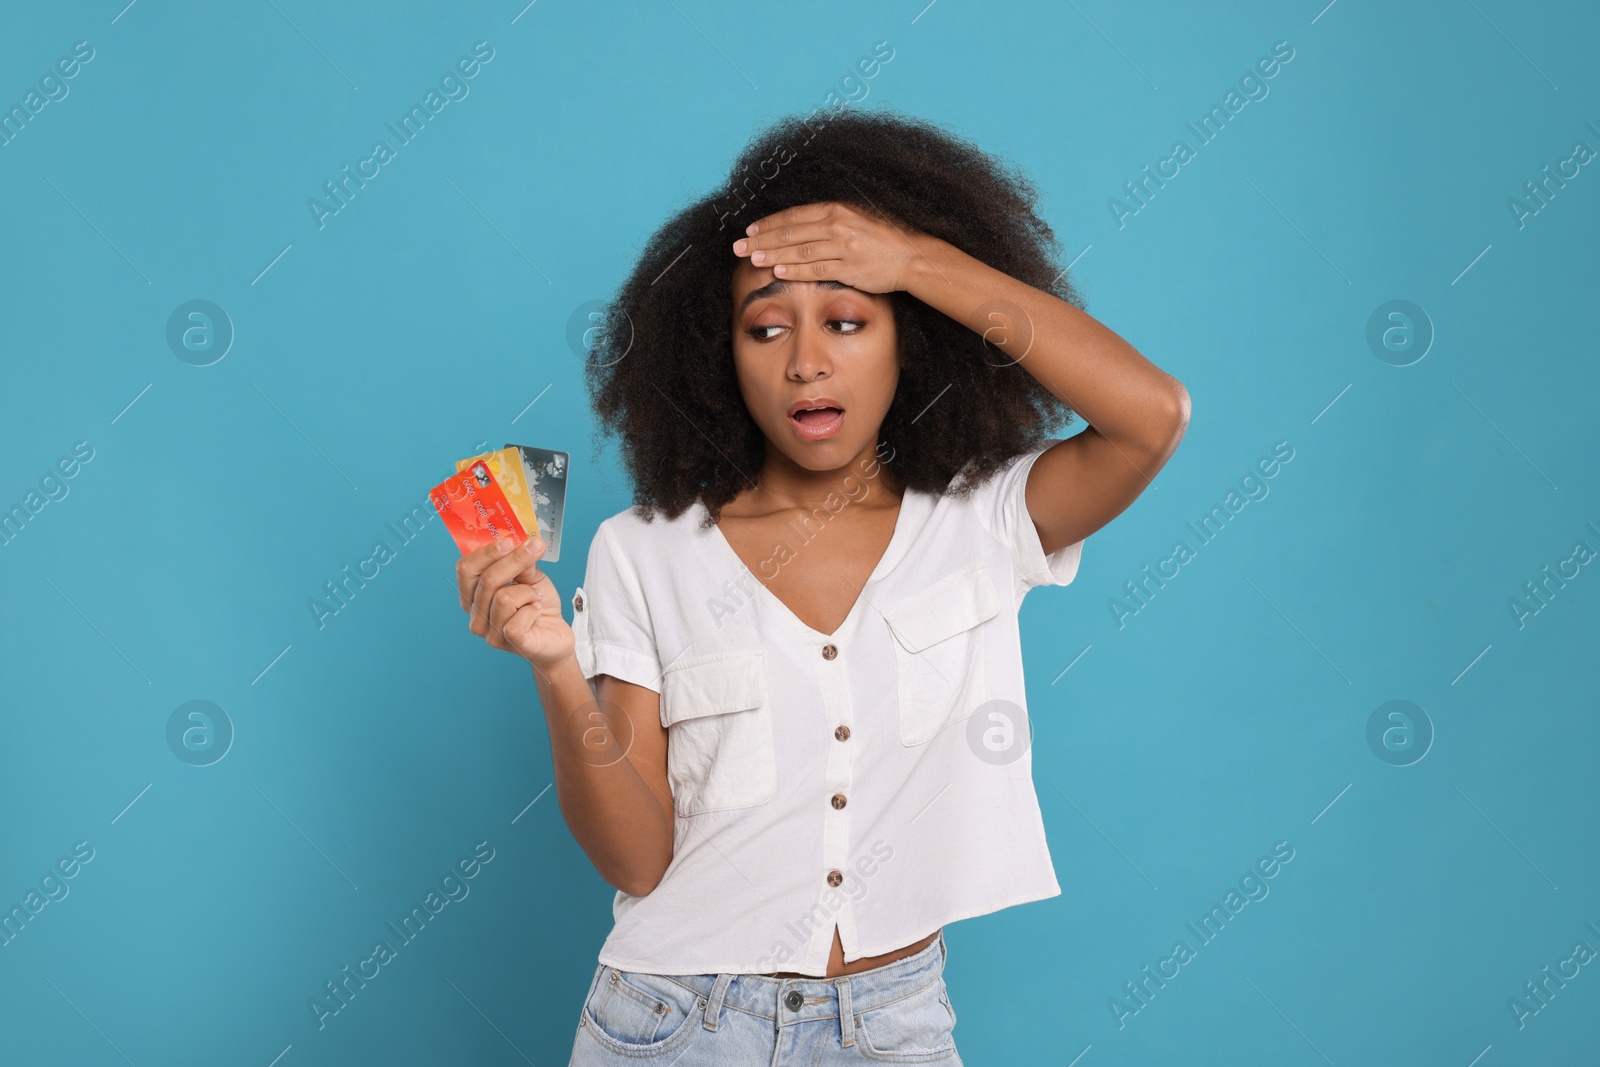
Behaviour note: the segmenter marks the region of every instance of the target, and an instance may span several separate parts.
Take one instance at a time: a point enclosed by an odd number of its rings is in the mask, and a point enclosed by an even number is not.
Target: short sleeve
[[[587,680],[604,673],[660,693],[662,673],[643,585],[634,560],[629,559],[604,521],[595,534],[587,560],[584,584],[576,589],[572,598],[575,651],[583,675]]]
[[[1037,529],[1027,508],[1025,492],[1028,474],[1037,458],[1057,442],[1052,441],[1044,446],[1016,457],[980,485],[974,488],[970,499],[985,527],[1008,548],[1015,562],[1024,590],[1041,585],[1067,585],[1075,578],[1080,564],[1083,540],[1067,545],[1048,555],[1044,553]]]

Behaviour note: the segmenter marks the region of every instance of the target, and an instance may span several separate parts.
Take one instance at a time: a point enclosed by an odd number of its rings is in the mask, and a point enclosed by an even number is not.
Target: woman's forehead
[[[845,291],[858,294],[869,299],[882,294],[871,294],[833,279],[794,282],[773,276],[769,268],[751,269],[743,278],[736,272],[733,285],[736,296],[743,287],[751,286],[740,299],[736,310],[741,311],[755,301],[788,293],[796,289],[803,291],[808,288],[826,291]]]

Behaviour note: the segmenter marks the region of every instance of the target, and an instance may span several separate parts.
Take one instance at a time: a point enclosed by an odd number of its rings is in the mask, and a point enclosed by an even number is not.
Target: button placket
[[[825,899],[840,896],[835,890],[842,885],[852,846],[849,816],[846,801],[852,787],[856,745],[835,743],[829,747],[821,798],[826,805],[820,814],[824,821],[821,859],[824,887],[818,896]],[[849,720],[854,716],[847,665],[848,633],[814,646],[822,662],[818,664],[822,701],[829,729],[837,743],[851,737]],[[832,949],[834,922],[820,923],[807,955],[810,964],[825,966]],[[840,906],[825,906],[838,922],[841,931],[853,929],[850,901],[846,898]]]

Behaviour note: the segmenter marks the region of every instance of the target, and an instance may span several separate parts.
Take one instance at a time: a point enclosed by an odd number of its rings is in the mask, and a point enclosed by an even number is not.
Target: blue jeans
[[[747,974],[657,975],[598,965],[581,1012],[570,1067],[615,1067],[654,1058],[677,1067],[764,1067],[872,1063],[936,1063],[962,1067],[952,1036],[956,1018],[942,976],[947,952],[942,931],[934,941],[915,954],[869,970],[833,978],[778,978]]]

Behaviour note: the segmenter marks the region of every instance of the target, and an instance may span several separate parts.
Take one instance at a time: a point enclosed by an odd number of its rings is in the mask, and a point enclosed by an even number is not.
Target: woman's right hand
[[[513,548],[511,539],[501,539],[461,557],[456,568],[461,607],[469,614],[471,632],[485,638],[491,647],[511,651],[529,660],[535,667],[549,668],[574,655],[575,637],[561,614],[559,595],[550,579],[535,565],[545,552],[545,543],[536,536]]]

